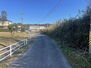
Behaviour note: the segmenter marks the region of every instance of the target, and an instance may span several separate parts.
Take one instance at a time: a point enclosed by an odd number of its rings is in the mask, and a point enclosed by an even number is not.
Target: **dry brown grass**
[[[15,32],[14,35],[15,38],[16,36],[23,37],[28,37],[29,34],[28,34],[24,32],[18,32],[20,33]],[[0,32],[0,37],[12,37],[10,32]]]
[[[24,32],[18,33],[14,33],[13,37],[11,34],[12,33],[6,32],[0,32],[0,44],[4,44],[2,45],[0,45],[0,48],[7,46],[13,43],[17,42],[26,38],[30,36],[30,35]]]

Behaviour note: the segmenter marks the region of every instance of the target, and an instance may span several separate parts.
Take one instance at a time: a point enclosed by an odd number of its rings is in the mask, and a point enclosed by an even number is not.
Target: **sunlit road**
[[[11,64],[10,64],[9,68],[71,68],[71,66],[70,66],[65,58],[60,50],[55,43],[55,42],[52,41],[52,40],[45,36],[40,36],[42,35],[38,36],[37,35],[37,40],[29,49],[24,55],[24,56],[19,58],[19,59],[15,61]]]

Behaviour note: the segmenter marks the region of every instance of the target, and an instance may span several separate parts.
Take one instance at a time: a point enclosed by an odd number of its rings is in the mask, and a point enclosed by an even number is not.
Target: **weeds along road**
[[[36,37],[37,39],[33,45],[32,44],[32,48],[31,46],[26,53],[21,57],[17,60],[13,62],[13,63],[9,65],[9,68],[71,68],[71,66],[70,66],[65,58],[60,50],[55,43],[56,42],[54,42],[46,36],[40,35],[39,35]]]

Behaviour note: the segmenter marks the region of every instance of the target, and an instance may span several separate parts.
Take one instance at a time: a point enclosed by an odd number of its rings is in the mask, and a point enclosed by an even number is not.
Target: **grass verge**
[[[62,44],[59,40],[56,40],[56,41],[58,44],[63,53],[67,59],[70,64],[71,64],[73,68],[91,68],[91,58],[89,54],[87,53],[89,52],[86,52],[80,51],[74,48],[68,47],[67,48],[66,44]]]

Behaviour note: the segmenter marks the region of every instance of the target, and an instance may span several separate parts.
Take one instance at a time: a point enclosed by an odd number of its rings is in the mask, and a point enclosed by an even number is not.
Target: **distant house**
[[[0,18],[0,27],[7,28],[8,28],[8,27],[12,22],[8,20],[2,20],[2,18]]]

